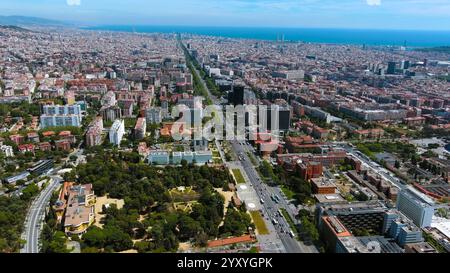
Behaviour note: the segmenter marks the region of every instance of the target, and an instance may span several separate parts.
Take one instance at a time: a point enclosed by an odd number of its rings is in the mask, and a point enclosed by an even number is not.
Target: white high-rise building
[[[2,142],[0,142],[0,151],[7,157],[13,157],[14,155],[12,146],[5,145],[4,146]]]
[[[431,224],[435,209],[435,204],[433,200],[424,194],[410,186],[401,191],[398,196],[397,201],[397,208],[417,225],[421,228],[425,227],[429,227]]]
[[[115,121],[109,131],[109,135],[110,143],[114,144],[116,146],[120,146],[123,136],[125,132],[125,127],[124,120],[119,120],[119,119]]]

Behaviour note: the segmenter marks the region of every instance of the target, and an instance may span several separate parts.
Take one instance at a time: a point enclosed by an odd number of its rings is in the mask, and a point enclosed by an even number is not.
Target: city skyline
[[[375,254],[450,253],[450,31],[449,26],[450,0],[258,0],[148,0],[112,1],[100,0],[2,0],[0,4],[0,223],[0,253],[51,254],[53,269],[56,253],[87,253],[96,260],[94,253],[158,254],[155,266],[188,271],[243,270],[298,268],[299,258],[273,254],[330,254],[371,253]],[[87,264],[84,257],[70,264],[75,269]],[[167,262],[162,253],[172,254]]]
[[[103,0],[88,1],[78,0],[41,0],[35,1],[25,0],[20,3],[16,1],[6,0],[0,4],[3,15],[18,15],[39,17],[70,22],[79,25],[169,25],[192,26],[267,27],[312,28],[345,28],[368,29],[406,29],[429,30],[450,30],[450,19],[447,15],[450,11],[450,2],[442,0],[423,1],[419,0],[347,0],[338,2],[329,0],[246,0],[214,1],[193,0],[189,1],[169,0],[165,2],[136,0],[129,1]]]

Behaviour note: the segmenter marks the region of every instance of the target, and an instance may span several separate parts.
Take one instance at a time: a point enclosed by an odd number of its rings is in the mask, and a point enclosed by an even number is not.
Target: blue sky
[[[450,0],[127,0],[126,0],[0,0],[0,15],[23,15],[70,21],[85,24],[96,25],[113,24],[128,25],[189,25],[212,26],[261,26],[284,27],[355,28],[399,29],[425,29],[450,30]]]

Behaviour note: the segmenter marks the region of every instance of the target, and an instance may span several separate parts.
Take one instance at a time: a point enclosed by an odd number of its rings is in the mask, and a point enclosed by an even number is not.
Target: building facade
[[[120,144],[122,140],[125,133],[125,129],[124,120],[116,120],[113,124],[109,131],[109,135],[110,143],[111,143],[116,146],[120,146]]]
[[[409,187],[399,192],[397,199],[397,208],[414,222],[418,226],[422,228],[427,227],[431,225],[433,214],[434,216],[435,206],[434,201],[430,198],[411,187]]]

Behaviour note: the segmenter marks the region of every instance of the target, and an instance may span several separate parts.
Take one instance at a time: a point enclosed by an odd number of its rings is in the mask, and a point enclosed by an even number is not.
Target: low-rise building
[[[76,235],[80,236],[86,232],[89,226],[93,224],[95,220],[95,207],[96,197],[93,190],[92,184],[88,184],[84,185],[71,186],[68,190],[67,201],[67,205],[65,210],[64,225],[65,233],[69,236]]]
[[[31,168],[28,169],[28,171],[32,174],[37,176],[41,175],[45,173],[54,167],[54,163],[53,160],[40,160]]]
[[[170,163],[169,152],[165,151],[151,151],[148,156],[148,161],[150,164],[161,165],[167,165]]]
[[[59,141],[55,141],[55,146],[57,150],[68,151],[72,150],[71,149],[71,143],[69,141],[65,140],[57,140]]]
[[[333,180],[332,179],[328,179],[324,177],[319,177],[321,178],[313,178],[309,181],[311,181],[313,193],[318,194],[332,194],[336,193],[337,187]]]
[[[405,247],[405,253],[421,253],[419,254],[428,253],[438,253],[437,250],[432,247],[429,243],[425,242],[419,242],[421,243],[406,244]]]

